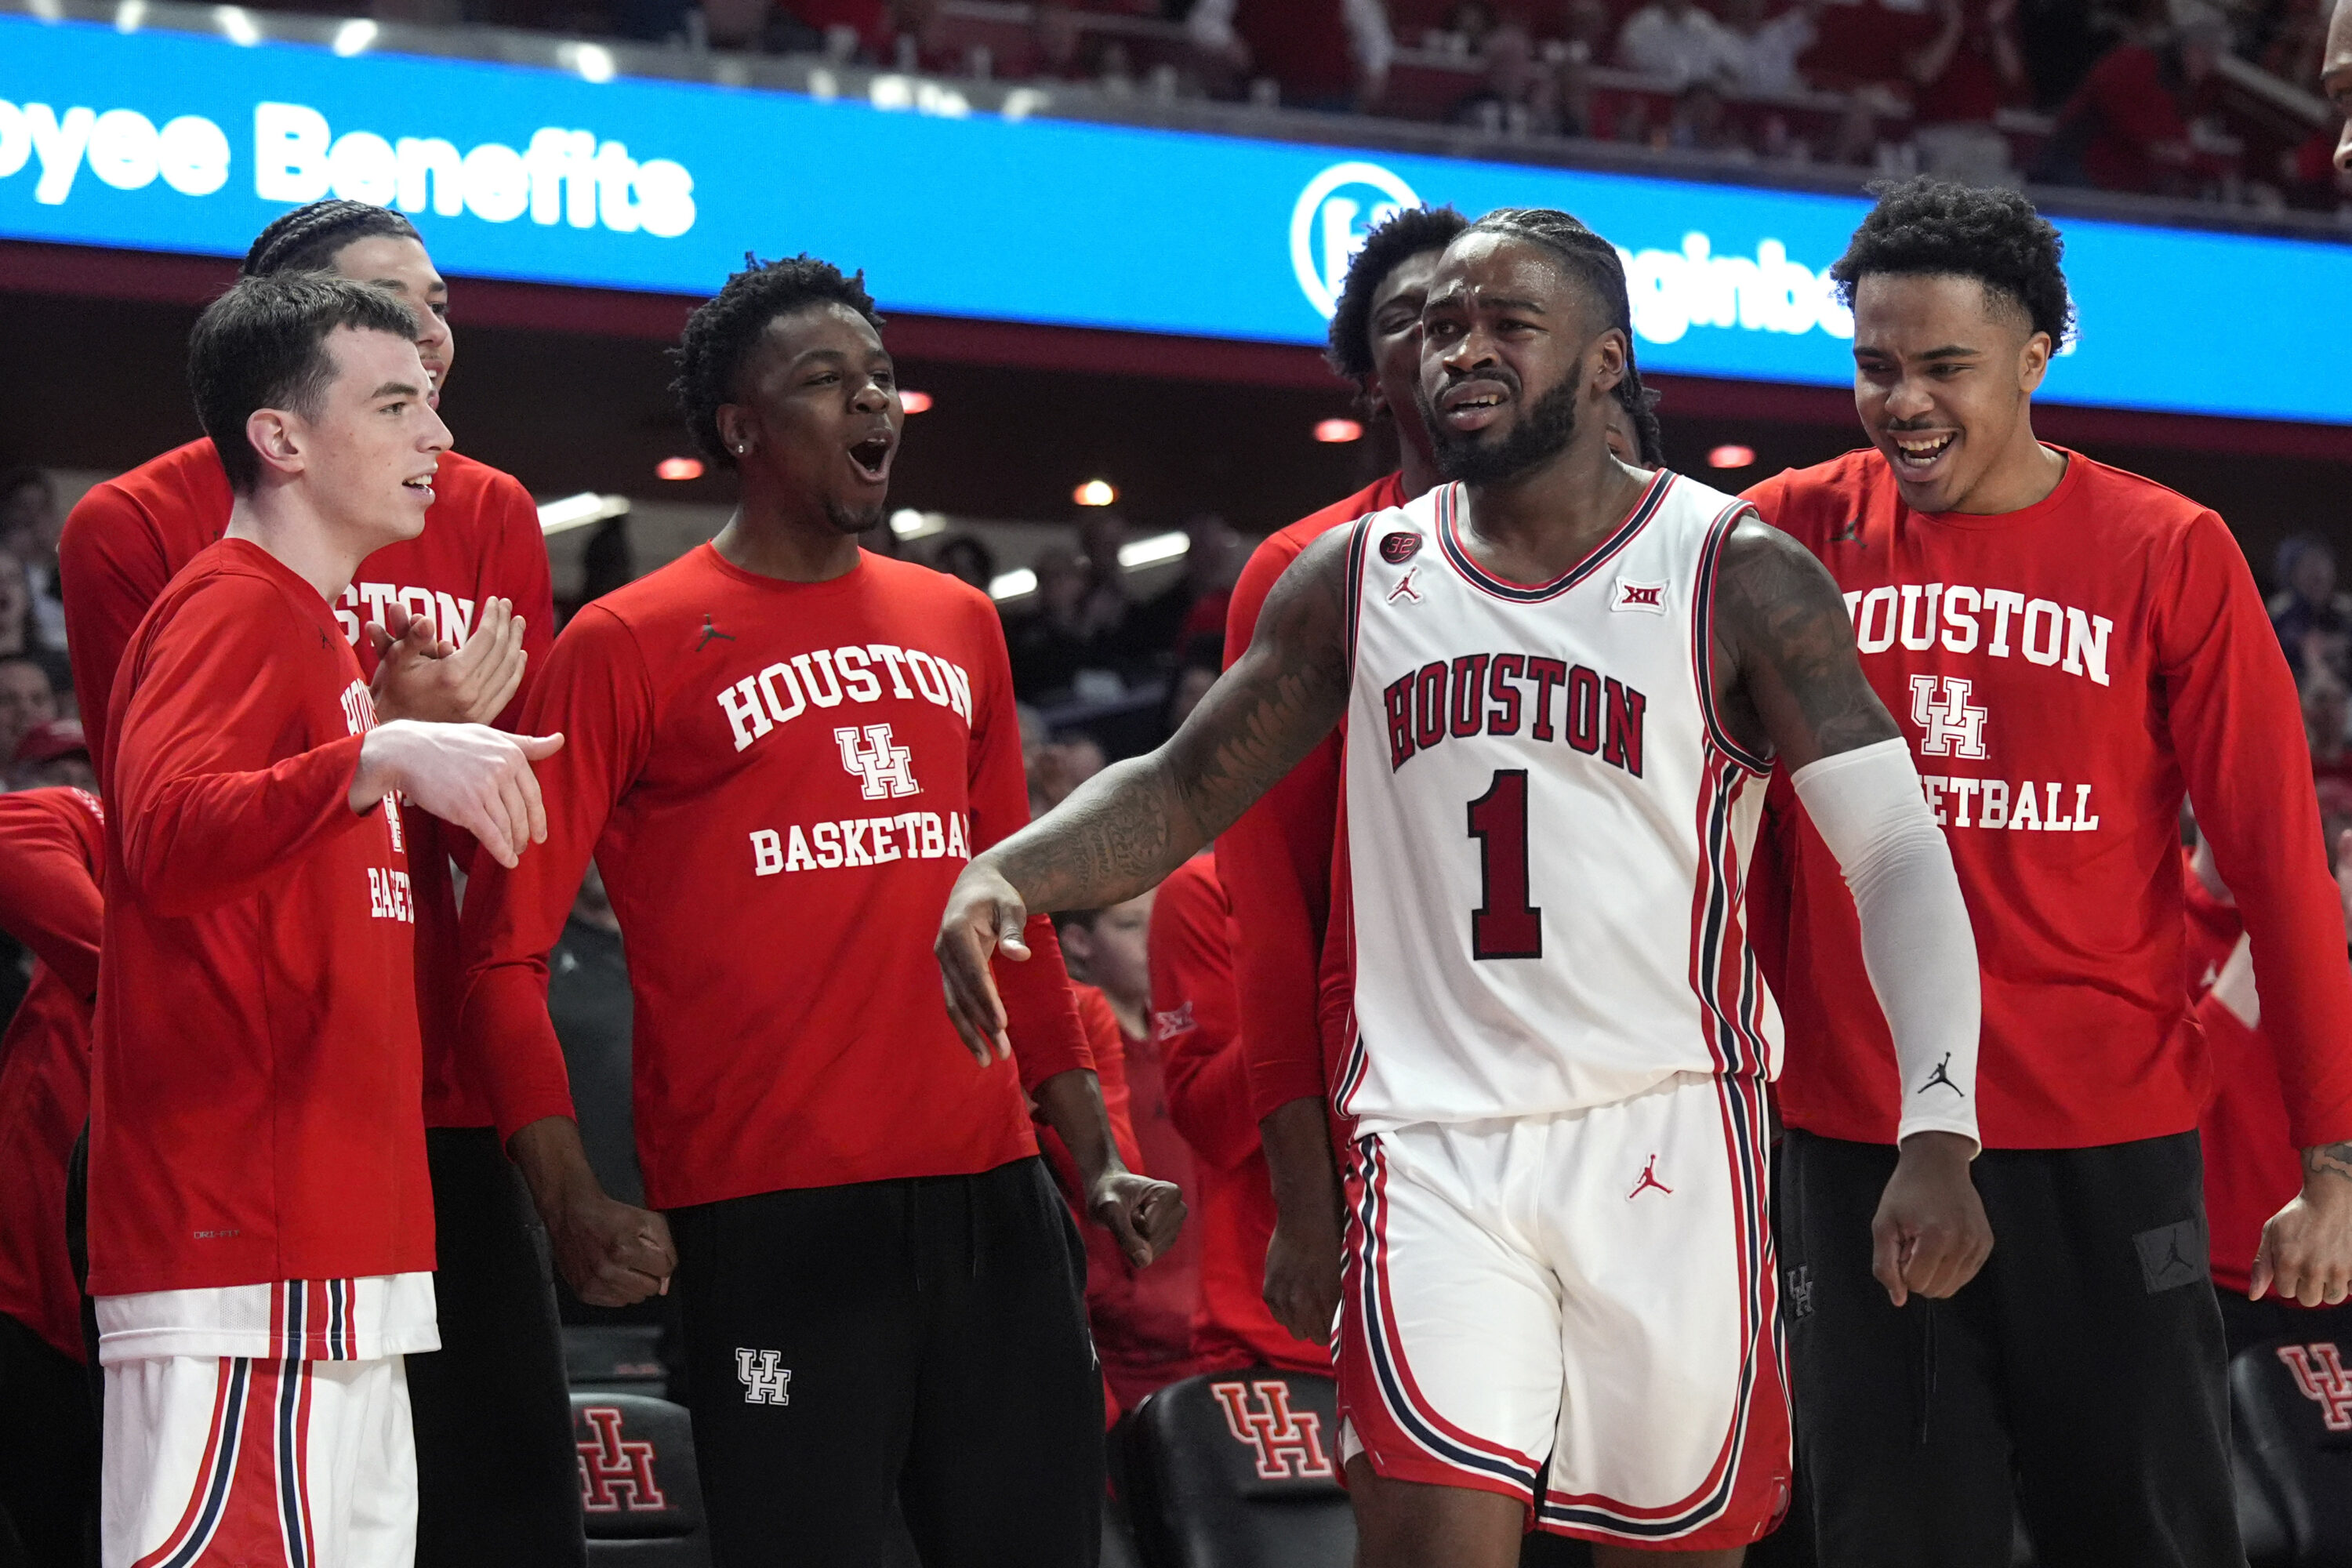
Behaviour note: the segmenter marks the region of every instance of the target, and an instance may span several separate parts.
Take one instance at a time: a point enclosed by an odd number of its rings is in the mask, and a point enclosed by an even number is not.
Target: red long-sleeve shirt
[[[413,931],[402,819],[394,804],[356,815],[347,800],[373,711],[364,680],[330,607],[312,586],[252,542],[227,539],[205,551],[165,589],[130,641],[114,689],[115,735],[104,769],[110,816],[92,1095],[89,1213],[90,1292],[95,1296],[430,1271],[435,1224],[424,1150]]]
[[[1864,672],[1912,744],[1931,809],[1945,827],[1974,925],[1984,988],[1979,1118],[1986,1147],[2080,1147],[2178,1133],[2196,1125],[2211,1071],[2183,984],[2185,922],[2177,822],[2185,786],[2249,931],[2297,1142],[2310,1144],[2352,1138],[2352,973],[2345,963],[2340,906],[2326,865],[2294,688],[2242,554],[2219,516],[2160,486],[2073,453],[2057,489],[2036,505],[2001,515],[1919,514],[1904,506],[1884,458],[1870,449],[1765,481],[1748,493],[1765,517],[1814,551],[1845,591]],[[1759,904],[1788,907],[1785,956],[1769,952],[1789,1040],[1780,1099],[1788,1122],[1830,1137],[1892,1142],[1899,1087],[1885,1025],[1864,971],[1854,908],[1837,866],[1782,780],[1775,780],[1756,878],[1781,881]]]
[[[1319,1016],[1319,978],[1331,904],[1333,849],[1339,809],[1340,739],[1336,733],[1323,742],[1219,837],[1216,850],[1218,874],[1229,894],[1238,929],[1234,970],[1254,1121],[1297,1099],[1326,1100],[1327,1055]],[[1257,546],[1235,585],[1228,616],[1224,659],[1229,668],[1247,649],[1266,597],[1283,573],[1317,537],[1373,511],[1402,504],[1406,498],[1401,473],[1392,473],[1354,495],[1283,528]]]
[[[91,1011],[97,987],[102,910],[98,878],[104,856],[104,816],[98,797],[75,788],[46,788],[0,795],[0,925],[37,956],[30,987],[0,1043],[0,1307],[76,1362],[84,1359],[79,1290],[66,1246],[65,1191],[68,1159],[88,1114]]]
[[[1295,1339],[1276,1322],[1263,1299],[1265,1259],[1276,1221],[1265,1161],[1252,1106],[1234,985],[1234,935],[1231,910],[1212,854],[1193,857],[1161,884],[1155,900],[1150,938],[1154,1032],[1164,1054],[1167,1105],[1175,1128],[1192,1146],[1196,1182],[1190,1204],[1201,1250],[1199,1306],[1192,1322],[1192,1352],[1197,1371],[1224,1371],[1264,1365],[1328,1375],[1331,1362],[1324,1347]]]
[[[649,1203],[666,1208],[789,1188],[982,1171],[1037,1152],[1022,1089],[1062,1070],[1092,1067],[1049,920],[1030,922],[1031,961],[996,964],[1018,1063],[976,1067],[946,1018],[930,942],[950,889],[967,859],[1029,818],[1008,659],[992,602],[945,574],[872,555],[830,582],[793,584],[738,569],[708,544],[581,610],[546,660],[523,714],[526,731],[565,735],[564,748],[539,767],[550,834],[511,873],[486,865],[467,889],[463,1040],[501,1135],[571,1108],[562,1058],[545,1008],[546,963],[593,851],[626,939],[635,1005],[635,1124]]]
[[[212,443],[199,439],[92,488],[69,514],[59,542],[60,577],[77,691],[94,765],[103,770],[112,737],[110,699],[117,670],[135,627],[168,582],[226,528],[234,499]],[[519,481],[495,468],[452,452],[442,457],[424,533],[369,556],[335,608],[333,616],[370,679],[377,658],[362,628],[397,604],[434,625],[436,636],[463,647],[478,623],[480,605],[491,596],[508,598],[525,621],[526,683],[553,642],[554,620],[547,556],[534,503]],[[461,973],[457,946],[457,905],[447,861],[471,859],[471,844],[421,811],[407,814],[417,923],[417,1003],[426,1049],[425,1112],[428,1126],[479,1126],[490,1121],[486,1109],[457,1071],[454,1047]],[[522,702],[520,692],[499,722],[509,730]]]

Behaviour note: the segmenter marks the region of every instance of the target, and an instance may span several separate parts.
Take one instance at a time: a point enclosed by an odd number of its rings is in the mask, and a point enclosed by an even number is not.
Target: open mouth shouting
[[[895,434],[885,426],[870,431],[847,447],[847,455],[856,480],[863,485],[880,486],[887,483],[896,444]]]

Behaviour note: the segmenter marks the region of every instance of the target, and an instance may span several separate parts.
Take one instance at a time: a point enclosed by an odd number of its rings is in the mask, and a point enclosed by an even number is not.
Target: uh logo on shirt
[[[805,716],[837,710],[824,724],[844,772],[857,785],[859,801],[897,803],[923,794],[912,747],[898,739],[893,724],[853,710],[886,700],[920,700],[956,713],[969,726],[972,714],[970,675],[954,661],[919,649],[879,643],[813,649],[776,660],[719,689],[716,697],[739,752]],[[876,867],[899,860],[968,859],[970,826],[961,813],[907,809],[757,829],[750,833],[753,875],[762,878],[795,872]]]
[[[2021,661],[2104,687],[2111,685],[2107,657],[2112,619],[2011,590],[1933,583],[1888,585],[1844,595],[1860,654],[1942,652]],[[2076,832],[2098,828],[2090,784],[1984,776],[1979,772],[1930,773],[1923,761],[1921,784],[1935,820],[1949,828],[2001,831]],[[1990,763],[1992,711],[1978,699],[1979,681],[1974,677],[1912,673],[1907,676],[1907,711],[1920,758]]]

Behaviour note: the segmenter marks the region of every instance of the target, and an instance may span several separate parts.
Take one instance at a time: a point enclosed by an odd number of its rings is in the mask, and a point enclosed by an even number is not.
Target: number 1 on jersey
[[[1467,805],[1468,835],[1480,843],[1482,902],[1472,914],[1473,955],[1477,960],[1538,958],[1542,956],[1541,909],[1530,905],[1528,837],[1528,775],[1526,769],[1496,770],[1486,793]]]

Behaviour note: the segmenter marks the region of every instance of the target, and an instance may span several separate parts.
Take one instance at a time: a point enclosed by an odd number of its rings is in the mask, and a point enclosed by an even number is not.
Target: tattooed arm
[[[1323,739],[1344,712],[1348,689],[1345,578],[1349,530],[1334,530],[1311,544],[1280,578],[1268,598],[1249,649],[1208,693],[1177,733],[1156,752],[1103,770],[1051,813],[972,859],[952,889],[936,942],[950,1017],[967,1046],[982,1059],[1007,1053],[1003,1010],[988,966],[992,951],[1017,960],[1029,956],[1019,937],[1030,910],[1094,910],[1129,899],[1156,885],[1234,821]]]
[[[1974,1093],[1980,1010],[1974,940],[1948,844],[1925,804],[1906,743],[1861,670],[1843,596],[1824,567],[1792,540],[1750,517],[1735,525],[1719,559],[1714,633],[1717,711],[1735,742],[1752,754],[1778,752],[1817,832],[1836,858],[1858,905],[1864,963],[1889,1026],[1902,1100],[1895,1134],[1901,1150],[1873,1223],[1874,1273],[1898,1308],[1913,1294],[1948,1297],[1972,1279],[1991,1249],[1992,1236],[1969,1168],[1978,1146]]]

